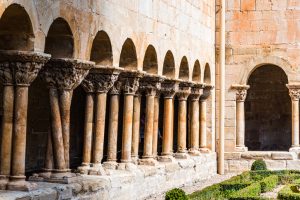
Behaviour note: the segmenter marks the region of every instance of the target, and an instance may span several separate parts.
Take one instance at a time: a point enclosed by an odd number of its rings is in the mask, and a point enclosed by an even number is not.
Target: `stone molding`
[[[72,90],[76,88],[83,80],[87,75],[90,69],[94,66],[93,62],[74,59],[62,58],[58,58],[60,59],[52,59],[47,63],[42,71],[42,74],[49,87],[54,87],[60,90]]]
[[[289,90],[289,94],[292,100],[295,101],[299,101],[300,97],[300,84],[288,84],[286,85]]]
[[[175,79],[165,79],[161,84],[162,88],[161,86],[161,92],[164,96],[164,98],[173,98],[178,90],[179,85],[179,81]]]
[[[143,77],[144,73],[140,72],[142,71],[130,70],[124,70],[120,75],[120,80],[122,83],[122,88],[125,95],[134,95],[138,90],[140,85],[139,84],[140,79]]]
[[[187,101],[188,98],[191,93],[191,86],[194,84],[191,82],[183,82],[179,83],[179,88],[176,94],[178,98],[179,101]]]
[[[192,87],[191,88],[191,93],[189,97],[191,101],[198,101],[203,92],[203,90],[204,84],[200,83],[194,83]]]
[[[107,93],[113,86],[116,81],[117,81],[119,74],[120,71],[116,69],[116,70],[100,68],[93,68],[82,82],[82,85],[85,91],[89,93]]]
[[[3,85],[29,86],[37,76],[40,71],[42,67],[51,57],[49,54],[35,52],[19,51],[10,50],[6,51],[0,51],[0,80]]]
[[[241,85],[235,84],[230,87],[235,90],[236,90],[236,101],[239,102],[244,102],[246,98],[247,94],[247,90],[251,87],[248,85]]]

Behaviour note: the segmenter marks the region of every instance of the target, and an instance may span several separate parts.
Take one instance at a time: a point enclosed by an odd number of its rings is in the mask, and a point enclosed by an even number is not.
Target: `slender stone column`
[[[7,144],[2,147],[2,153],[6,152],[9,154],[0,159],[5,162],[1,166],[1,172],[8,173],[10,169],[8,169],[9,165],[7,162],[11,159],[10,181],[7,185],[7,190],[16,190],[27,191],[35,189],[36,185],[25,181],[25,165],[26,143],[27,119],[28,97],[28,88],[35,79],[44,63],[50,59],[50,55],[39,53],[15,51],[0,51],[0,72],[2,83],[4,78],[8,78],[3,82],[10,80],[10,83],[14,83],[15,89],[14,91],[11,84],[10,87],[5,86],[5,91],[4,92],[5,98],[14,98],[14,104],[6,102],[8,99],[3,100],[5,109],[9,112],[4,114],[4,119],[3,126],[4,124],[3,130],[9,132],[3,132],[2,139],[7,140]],[[13,128],[11,126],[13,116]],[[6,156],[12,157],[8,159]],[[13,149],[6,149],[11,147]],[[6,95],[12,95],[9,97]],[[13,131],[11,133],[11,127]],[[4,185],[1,186],[3,189]],[[13,90],[15,94],[13,95]],[[5,73],[9,74],[4,75]]]
[[[244,104],[247,94],[247,90],[251,87],[247,85],[233,85],[232,88],[236,90],[236,151],[242,152],[248,150],[246,146],[245,145],[245,117]]]
[[[11,170],[11,159],[12,151],[11,153],[12,143],[13,126],[14,104],[14,86],[13,75],[11,69],[6,65],[0,62],[0,80],[3,85],[3,109],[2,128],[1,132],[2,132],[1,143],[1,147],[0,178],[0,190],[5,190]]]
[[[293,85],[289,84],[287,86],[289,90],[289,94],[291,98],[292,102],[292,145],[289,151],[294,151],[298,152],[300,151],[299,138],[299,107],[300,89],[300,85]]]
[[[111,88],[110,93],[110,106],[108,134],[108,154],[107,161],[102,164],[106,168],[116,169],[117,165],[117,150],[118,130],[119,110],[119,101],[122,85],[121,81],[116,81],[113,87]]]
[[[154,101],[154,114],[153,131],[153,138],[152,149],[153,157],[156,158],[157,158],[158,150],[157,151],[158,147],[159,125],[159,113],[160,95],[160,91],[157,91],[156,94]]]
[[[152,165],[156,165],[157,161],[153,159],[153,138],[154,132],[153,134],[154,128],[154,115],[155,97],[157,89],[159,90],[161,87],[161,81],[163,80],[161,77],[149,75],[145,75],[143,79],[141,81],[140,87],[145,91],[146,97],[146,113],[144,133],[145,137],[144,138],[144,146],[143,159],[139,160],[139,164]]]
[[[210,151],[207,146],[207,131],[206,133],[207,126],[206,124],[207,120],[206,113],[207,115],[206,102],[207,100],[211,94],[211,90],[213,89],[213,86],[209,85],[205,85],[203,90],[203,94],[200,97],[200,135],[200,152],[203,153],[209,153]]]
[[[141,78],[141,74],[139,72],[135,71],[127,71],[121,74],[121,79],[124,85],[124,101],[123,120],[122,141],[122,145],[121,162],[124,163],[129,163],[132,161],[131,158],[131,150],[132,138],[133,116],[133,99],[134,95],[137,91],[139,86],[139,79]]]
[[[173,151],[172,142],[173,138],[172,137],[172,133],[173,127],[172,129],[173,121],[173,97],[175,96],[176,92],[178,89],[178,81],[176,80],[166,79],[162,84],[162,92],[164,96],[164,111],[163,132],[163,146],[161,155],[159,159],[159,161],[166,162],[172,162],[174,159],[172,155],[173,155]]]
[[[187,138],[187,101],[188,97],[190,94],[191,90],[190,85],[191,87],[191,83],[185,82],[183,82],[179,84],[179,90],[176,95],[178,96],[179,103],[178,106],[178,139],[177,144],[178,148],[176,153],[175,156],[177,158],[185,159],[188,157],[186,153],[187,153],[187,146],[186,142]]]
[[[141,95],[139,91],[134,95],[133,116],[133,120],[132,141],[132,145],[131,156],[134,163],[137,163],[139,150],[140,131],[140,118],[141,100]]]
[[[56,58],[57,59],[52,59],[47,63],[42,71],[42,76],[43,74],[45,80],[48,84],[50,88],[49,92],[51,109],[52,133],[54,155],[55,162],[56,164],[50,179],[53,179],[50,181],[56,181],[61,182],[62,180],[68,182],[68,178],[75,176],[70,173],[68,173],[69,169],[69,148],[70,126],[70,108],[72,97],[73,90],[78,86],[87,75],[90,69],[94,66],[93,62],[72,59]]]
[[[191,142],[190,146],[189,151],[190,154],[195,156],[200,154],[199,149],[199,100],[202,90],[201,92],[202,85],[200,84],[194,84],[191,89],[190,100],[190,104],[191,108],[190,112],[191,116],[190,115],[191,121],[191,126],[190,130],[191,132],[190,134],[191,138]]]

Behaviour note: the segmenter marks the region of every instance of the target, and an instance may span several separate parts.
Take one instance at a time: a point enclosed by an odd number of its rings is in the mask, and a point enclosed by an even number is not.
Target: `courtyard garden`
[[[180,189],[174,189],[166,193],[166,200],[227,200],[261,200],[268,199],[291,200],[300,200],[300,171],[294,170],[283,170],[273,171],[267,170],[265,163],[261,159],[253,163],[251,170],[238,175],[217,184],[212,185],[201,190],[193,193],[187,196],[184,191]]]

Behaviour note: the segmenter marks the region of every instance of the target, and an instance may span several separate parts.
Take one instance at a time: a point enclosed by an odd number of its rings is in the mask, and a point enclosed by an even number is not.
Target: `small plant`
[[[174,189],[173,189],[167,192],[166,195],[165,200],[188,200],[188,197],[182,189],[176,188]]]
[[[267,168],[266,164],[264,160],[255,160],[252,165],[251,168],[252,171],[265,170],[267,170]]]

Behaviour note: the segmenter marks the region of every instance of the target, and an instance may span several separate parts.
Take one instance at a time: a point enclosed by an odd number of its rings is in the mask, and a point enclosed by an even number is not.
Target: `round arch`
[[[188,61],[186,56],[184,56],[181,61],[179,71],[179,79],[185,80],[189,80],[189,70]]]
[[[11,4],[4,12],[1,17],[0,22],[0,49],[7,50],[13,50],[34,51],[34,38],[35,38],[32,25],[31,20],[28,14],[25,9],[21,6],[17,4]]]
[[[207,84],[211,84],[211,72],[209,64],[208,63],[205,65],[204,74],[203,82]]]
[[[158,72],[158,71],[157,54],[155,48],[154,49],[153,45],[149,45],[146,50],[143,62],[143,71],[145,71],[151,74],[157,74]]]
[[[168,50],[165,56],[163,64],[163,70],[162,75],[163,75],[170,78],[175,78],[175,62],[173,54],[170,50]]]
[[[201,82],[201,68],[199,60],[196,60],[194,64],[194,66],[192,76],[192,81]]]
[[[261,64],[253,70],[248,79],[247,84],[250,85],[246,99],[245,104],[245,143],[249,150],[272,151],[284,151],[289,149],[291,145],[291,102],[288,89],[286,86],[288,79],[284,70],[280,67],[276,65],[265,64]]]
[[[48,53],[52,55],[52,58],[73,58],[74,56],[74,38],[70,27],[66,20],[62,18],[58,18],[53,21],[53,22],[49,29],[46,39],[45,46],[45,53]]]
[[[112,66],[113,62],[112,46],[111,43],[110,39],[107,33],[103,31],[99,31],[93,41],[93,42],[90,55],[90,60],[95,62],[97,65]]]
[[[119,67],[121,67],[125,69],[134,70],[138,69],[137,68],[137,55],[135,46],[133,42],[130,38],[127,38],[122,47],[119,64]]]

